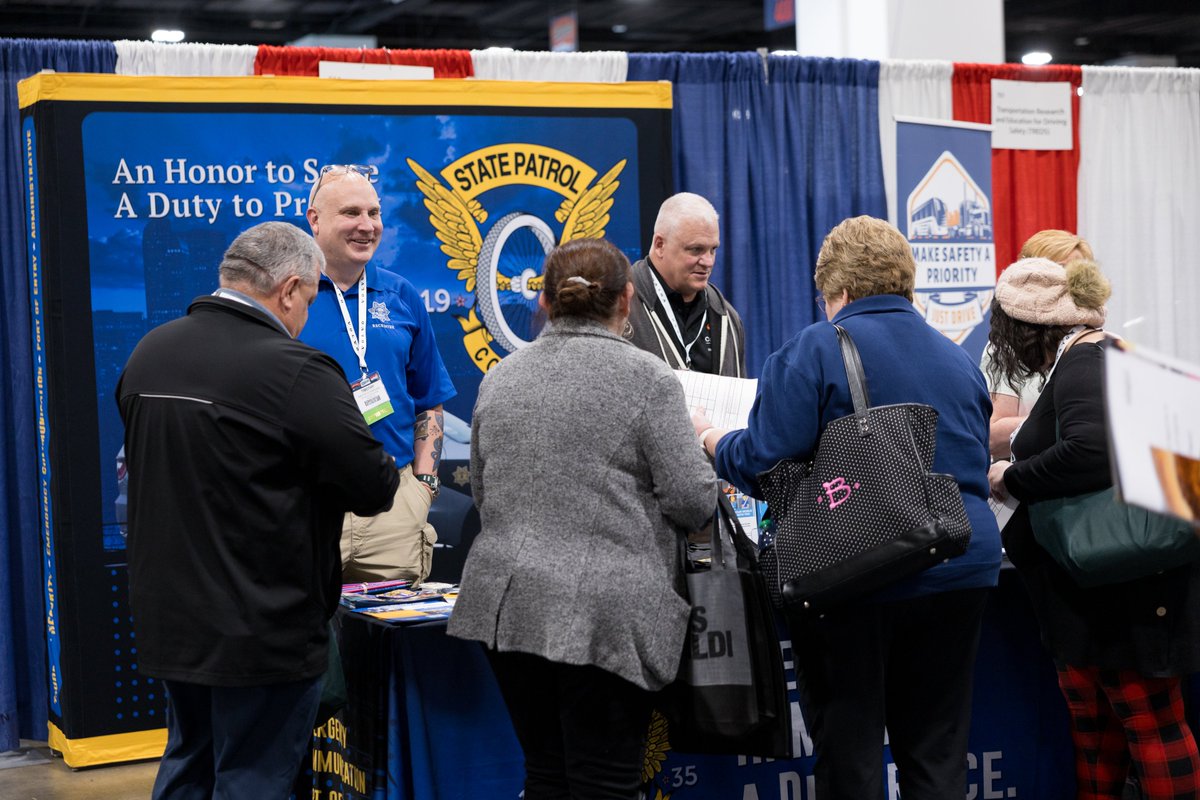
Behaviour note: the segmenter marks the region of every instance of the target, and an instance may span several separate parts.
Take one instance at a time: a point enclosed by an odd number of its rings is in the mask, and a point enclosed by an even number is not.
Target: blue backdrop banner
[[[113,391],[126,358],[147,330],[183,314],[192,299],[215,289],[221,254],[237,234],[260,221],[287,220],[307,230],[306,200],[323,164],[368,164],[381,199],[385,229],[375,262],[407,277],[422,295],[458,395],[447,403],[447,441],[442,463],[443,491],[431,513],[445,547],[435,555],[433,579],[453,571],[479,522],[468,493],[469,425],[476,389],[488,368],[535,337],[542,321],[535,311],[545,253],[561,241],[604,236],[638,259],[661,200],[670,192],[670,88],[650,83],[587,87],[470,81],[387,83],[290,78],[174,79],[41,74],[20,86],[31,176],[28,227],[37,258],[31,260],[41,488],[51,680],[51,742],[75,766],[154,755],[162,737],[137,738],[163,724],[162,688],[138,672],[135,624],[126,605],[125,539],[126,467]],[[83,748],[78,740],[110,736],[112,746]]]

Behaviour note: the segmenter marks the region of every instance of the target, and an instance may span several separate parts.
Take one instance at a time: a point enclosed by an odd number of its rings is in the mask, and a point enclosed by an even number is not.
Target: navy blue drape
[[[798,331],[817,319],[812,278],[816,257],[825,234],[840,220],[860,213],[887,218],[878,135],[878,62],[772,56],[765,61],[756,53],[678,54],[634,54],[629,55],[628,80],[671,80],[674,85],[673,143],[676,191],[691,191],[709,198],[721,216],[722,244],[714,280],[742,315],[746,327],[748,370],[756,376],[765,358]]]
[[[782,227],[774,172],[770,119],[771,115],[763,60],[756,52],[703,54],[629,54],[628,80],[670,80],[673,85],[673,137],[675,189],[700,194],[712,202],[721,218],[721,243],[713,280],[741,313],[746,329],[748,372],[756,376],[763,360],[784,339],[772,334],[783,327],[776,306],[769,301],[771,293],[785,287],[773,287],[777,241]]]
[[[769,56],[768,60],[774,129],[772,138],[779,151],[779,173],[784,182],[784,224],[789,230],[794,263],[805,271],[805,280],[797,280],[786,297],[794,299],[795,312],[789,320],[800,328],[818,319],[812,276],[823,239],[834,226],[848,217],[866,215],[887,219],[887,213],[879,136],[878,88],[879,62],[845,59],[800,58],[793,56]]]
[[[61,72],[114,72],[116,60],[115,48],[112,42],[0,39],[0,72],[3,82],[3,105],[0,109],[0,130],[3,136],[3,158],[0,164],[0,291],[5,308],[0,320],[0,422],[7,434],[0,462],[0,752],[18,748],[20,738],[46,739],[46,666],[40,529],[38,523],[37,473],[32,364],[32,348],[26,240],[26,202],[17,90],[17,82],[46,68]]]

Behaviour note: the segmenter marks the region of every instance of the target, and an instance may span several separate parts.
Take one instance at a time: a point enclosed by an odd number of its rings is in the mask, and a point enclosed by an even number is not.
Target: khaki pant
[[[413,580],[416,585],[425,580],[430,572],[434,544],[437,540],[436,530],[427,521],[432,498],[429,489],[415,478],[409,464],[400,470],[400,481],[391,510],[372,517],[364,517],[349,513],[345,515],[340,544],[344,583],[405,579]]]

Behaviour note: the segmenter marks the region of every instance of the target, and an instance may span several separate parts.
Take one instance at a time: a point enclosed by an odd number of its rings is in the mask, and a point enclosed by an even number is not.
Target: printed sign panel
[[[897,189],[899,226],[911,244],[917,267],[914,304],[929,323],[979,359],[986,339],[996,272],[991,196],[991,159],[990,130],[985,126],[955,123],[897,120]]]

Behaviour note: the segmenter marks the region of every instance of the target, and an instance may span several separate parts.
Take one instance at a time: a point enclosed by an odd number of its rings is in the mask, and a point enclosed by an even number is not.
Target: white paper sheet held
[[[749,413],[755,399],[757,388],[757,379],[742,379],[676,369],[676,374],[682,384],[689,412],[701,407],[716,427],[729,430],[747,427]]]

